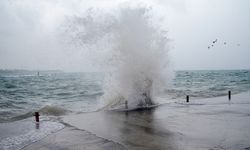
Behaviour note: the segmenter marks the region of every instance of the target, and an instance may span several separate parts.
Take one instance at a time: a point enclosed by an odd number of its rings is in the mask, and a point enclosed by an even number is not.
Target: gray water
[[[37,71],[6,71],[2,70],[0,73],[0,122],[9,122],[31,117],[34,111],[38,111],[45,115],[54,116],[66,115],[72,113],[95,111],[100,107],[100,99],[103,94],[103,86],[104,74],[100,73],[66,73],[58,71],[41,71],[38,76]],[[227,94],[228,90],[231,90],[233,94],[249,91],[250,87],[250,70],[236,70],[212,71],[206,70],[208,71],[177,71],[173,81],[161,96],[167,101],[170,99],[181,99],[188,95],[193,98],[204,98],[222,96]]]
[[[194,98],[206,98],[222,96],[227,95],[229,90],[231,90],[233,94],[236,94],[249,91],[250,89],[250,70],[203,70],[201,71],[178,71],[177,70],[175,79],[174,79],[172,87],[169,88],[166,92],[166,94],[170,95],[172,99],[176,99],[179,98],[184,97],[187,95],[189,95]]]
[[[74,73],[52,72],[40,72],[38,77],[37,72],[19,71],[15,72],[11,72],[1,71],[0,76],[0,122],[19,120],[25,118],[32,116],[33,112],[39,110],[42,114],[56,116],[63,115],[72,112],[82,112],[91,111],[95,110],[98,104],[99,98],[103,93],[102,90],[102,83],[103,77],[101,74],[93,73]]]

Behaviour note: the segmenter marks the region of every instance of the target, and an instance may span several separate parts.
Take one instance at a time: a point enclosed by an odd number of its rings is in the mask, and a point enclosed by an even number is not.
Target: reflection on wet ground
[[[161,123],[154,117],[154,113],[156,109],[150,109],[146,110],[140,110],[128,112],[121,112],[107,111],[92,113],[87,113],[83,115],[76,116],[72,118],[66,118],[66,122],[72,122],[72,125],[91,132],[97,135],[111,140],[119,143],[123,145],[129,149],[174,149],[174,142],[173,138],[172,133],[165,128],[161,127]]]

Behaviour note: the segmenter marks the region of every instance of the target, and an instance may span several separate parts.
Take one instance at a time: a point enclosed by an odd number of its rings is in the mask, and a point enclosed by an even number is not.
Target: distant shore
[[[39,149],[37,150],[52,149],[143,149],[176,149],[180,150],[203,149],[250,149],[250,106],[250,93],[241,93],[243,94],[233,95],[230,102],[226,96],[221,97],[196,100],[190,100],[190,104],[182,100],[160,106],[154,109],[147,110],[133,111],[127,113],[123,112],[103,111],[91,113],[84,113],[76,115],[63,116],[62,120],[67,124],[66,128],[24,148],[24,150]]]

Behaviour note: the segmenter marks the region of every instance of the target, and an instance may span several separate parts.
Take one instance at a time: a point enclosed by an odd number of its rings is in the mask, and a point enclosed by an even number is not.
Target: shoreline
[[[78,131],[90,133],[89,134],[94,137],[88,142],[92,143],[89,145],[93,149],[106,149],[105,144],[102,144],[93,142],[100,138],[108,143],[108,149],[140,149],[144,150],[149,149],[188,149],[249,149],[250,147],[250,112],[250,92],[233,95],[231,101],[228,101],[227,97],[220,97],[196,100],[191,99],[190,103],[178,102],[165,104],[153,109],[127,112],[102,111],[65,116],[61,119],[67,124],[69,124],[77,130],[71,130],[69,126],[64,129],[26,147],[22,150],[38,149],[40,150],[60,147],[62,149],[89,149],[84,142],[78,139],[89,139],[87,134],[78,135]],[[63,139],[61,136],[65,134],[71,138]],[[46,147],[46,144],[52,147]]]
[[[23,133],[13,138],[25,137],[21,140],[15,142],[25,142],[20,145],[9,145],[13,142],[0,144],[0,150],[8,150],[17,148],[24,150],[29,150],[36,149],[40,150],[55,149],[130,149],[139,149],[143,150],[152,149],[175,149],[179,150],[206,149],[212,150],[225,149],[241,149],[245,150],[250,149],[250,119],[250,92],[241,93],[232,96],[231,102],[227,96],[215,97],[216,98],[194,99],[191,98],[188,104],[185,99],[180,99],[166,103],[150,109],[143,110],[143,109],[126,112],[122,111],[116,111],[106,110],[61,116],[59,120],[55,119],[49,120],[44,118],[37,130],[32,118],[30,118],[2,126],[0,128],[4,132],[0,137],[3,139],[9,135]]]

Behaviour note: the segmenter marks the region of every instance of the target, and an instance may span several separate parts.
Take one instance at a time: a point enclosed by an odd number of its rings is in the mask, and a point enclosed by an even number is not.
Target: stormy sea
[[[29,143],[33,142],[42,138],[49,134],[61,129],[65,126],[60,121],[60,116],[80,113],[97,111],[103,107],[102,99],[104,88],[104,82],[105,74],[101,73],[86,73],[82,72],[78,73],[71,73],[59,71],[36,71],[14,70],[1,70],[0,75],[0,128],[1,132],[0,139],[0,144],[3,148],[8,147],[5,149],[15,149],[20,148]],[[249,91],[250,87],[250,70],[197,70],[193,71],[175,71],[175,77],[163,93],[154,99],[157,104],[162,104],[177,101],[184,98],[188,95],[193,99],[199,99],[223,96],[227,95],[229,90],[232,91],[232,94],[236,94]],[[36,111],[40,112],[43,122],[39,126],[44,129],[37,131],[34,127],[33,115]],[[5,132],[10,130],[10,127],[13,133]]]

